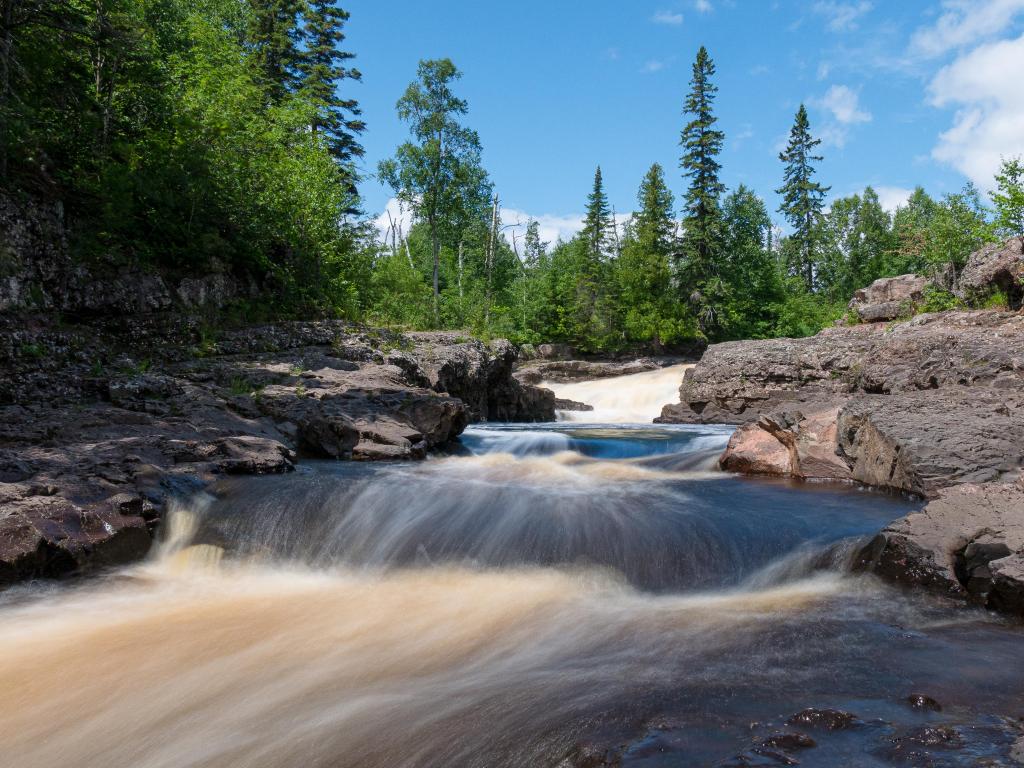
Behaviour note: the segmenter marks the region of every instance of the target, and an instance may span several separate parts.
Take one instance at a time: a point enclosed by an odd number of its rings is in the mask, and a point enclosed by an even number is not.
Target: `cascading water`
[[[559,411],[559,420],[599,423],[649,423],[659,414],[664,403],[678,402],[680,383],[686,370],[692,368],[694,364],[680,364],[642,373],[574,383],[544,382],[540,385],[554,391],[557,397],[587,404],[593,407],[593,411]]]
[[[908,501],[848,488],[737,479],[711,470],[730,432],[727,428],[563,423],[527,426],[485,425],[468,429],[461,453],[416,464],[364,465],[312,461],[290,476],[225,480],[210,494],[175,505],[149,562],[80,584],[32,586],[0,594],[0,689],[8,695],[0,713],[0,764],[20,768],[236,768],[394,768],[399,767],[784,765],[757,744],[805,706],[849,709],[859,716],[857,728],[814,734],[817,746],[798,755],[806,766],[918,765],[922,749],[934,766],[1007,765],[1024,699],[1024,668],[1018,629],[987,616],[901,593],[847,571],[854,544],[913,506]],[[937,750],[912,741],[919,727],[953,728],[962,744]],[[911,710],[902,700],[921,689],[944,704],[941,712]]]

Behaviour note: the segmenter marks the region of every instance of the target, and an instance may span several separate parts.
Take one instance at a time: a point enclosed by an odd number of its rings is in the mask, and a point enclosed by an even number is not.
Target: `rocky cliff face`
[[[680,389],[681,402],[664,407],[662,422],[719,422],[740,424],[719,464],[728,471],[857,482],[918,495],[931,500],[923,512],[898,521],[881,533],[860,555],[860,565],[889,579],[971,599],[989,607],[1024,614],[1024,498],[1021,494],[1024,468],[1024,314],[999,311],[968,311],[922,315],[904,322],[866,324],[828,329],[813,338],[736,342],[711,346],[698,365],[687,373]]]
[[[502,340],[489,345],[452,334],[399,334],[355,327],[341,322],[282,323],[224,332],[210,339],[188,318],[147,316],[76,329],[38,324],[24,315],[0,321],[0,451],[0,585],[35,576],[56,576],[134,560],[145,554],[168,498],[196,491],[219,475],[288,472],[301,456],[359,460],[420,458],[455,439],[470,421],[484,419],[553,420],[553,393],[522,385],[510,376],[516,348]]]

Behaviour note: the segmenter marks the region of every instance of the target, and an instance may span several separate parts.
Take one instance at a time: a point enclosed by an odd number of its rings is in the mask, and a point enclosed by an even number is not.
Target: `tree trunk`
[[[492,296],[492,276],[497,235],[498,221],[498,210],[499,200],[498,195],[495,195],[492,207],[492,220],[487,251],[485,259],[486,288],[485,305],[485,327],[489,328]]]
[[[433,303],[433,316],[435,327],[439,327],[440,323],[439,312],[439,275],[440,245],[435,218],[433,214],[429,218],[429,225],[431,233],[433,262],[432,273]]]
[[[458,280],[459,296],[461,300],[464,296],[463,282],[464,262],[463,257],[464,245],[463,241],[460,239],[458,247]]]

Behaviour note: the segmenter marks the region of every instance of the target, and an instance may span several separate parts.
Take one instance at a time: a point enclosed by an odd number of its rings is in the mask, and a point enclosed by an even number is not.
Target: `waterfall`
[[[636,374],[572,383],[544,382],[540,385],[553,391],[558,398],[572,400],[593,406],[593,411],[560,411],[559,420],[604,423],[651,423],[661,412],[663,405],[679,401],[679,388],[686,370],[692,368],[694,364],[681,364]]]

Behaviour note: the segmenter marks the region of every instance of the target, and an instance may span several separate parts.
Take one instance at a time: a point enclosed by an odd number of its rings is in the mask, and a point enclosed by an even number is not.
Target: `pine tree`
[[[779,211],[784,214],[794,230],[791,236],[792,271],[802,277],[808,291],[814,290],[816,249],[815,238],[825,196],[830,188],[822,186],[814,180],[815,169],[812,163],[819,162],[824,158],[813,154],[814,150],[821,142],[810,134],[808,115],[803,103],[797,111],[786,149],[778,157],[785,165],[783,186],[775,191],[783,197]]]
[[[355,55],[340,48],[345,36],[343,29],[350,16],[348,12],[338,7],[335,0],[308,0],[303,31],[305,46],[301,65],[303,89],[315,104],[316,112],[311,128],[315,134],[320,133],[324,135],[333,156],[343,165],[350,166],[353,158],[363,156],[363,149],[356,138],[365,128],[365,124],[360,118],[361,110],[356,99],[342,97],[337,93],[347,80],[360,81],[360,71],[347,65]]]
[[[301,0],[249,0],[251,8],[250,26],[248,34],[249,44],[253,50],[259,79],[271,102],[279,101],[298,84],[301,57],[298,44],[302,35],[300,22]]]
[[[610,207],[603,186],[602,173],[599,165],[595,173],[592,192],[588,195],[586,213],[584,221],[583,234],[588,247],[588,253],[593,264],[604,262],[611,252],[612,244],[612,237],[611,230],[613,226]]]
[[[724,143],[724,132],[713,128],[717,120],[712,109],[717,87],[710,81],[717,70],[703,45],[698,52],[692,70],[691,89],[685,102],[684,111],[692,117],[682,131],[681,144],[684,150],[681,163],[684,174],[691,181],[683,202],[684,226],[683,254],[685,259],[685,288],[700,290],[703,284],[717,273],[716,261],[721,249],[721,215],[719,199],[725,188],[719,178],[720,164],[716,161]]]

